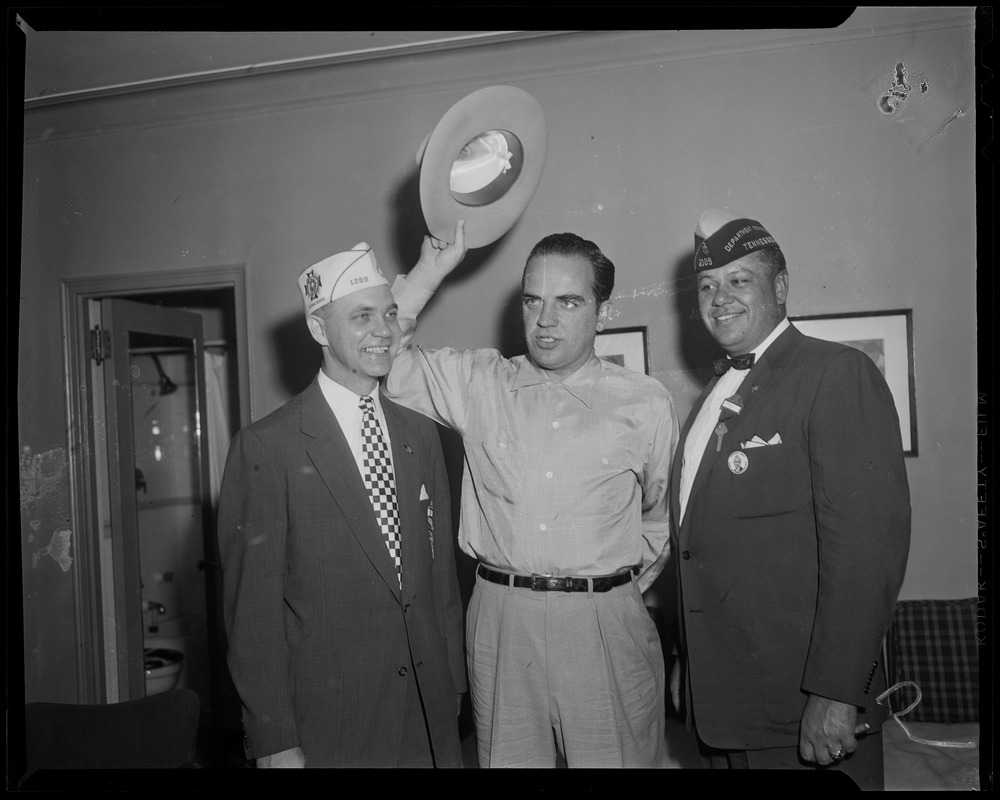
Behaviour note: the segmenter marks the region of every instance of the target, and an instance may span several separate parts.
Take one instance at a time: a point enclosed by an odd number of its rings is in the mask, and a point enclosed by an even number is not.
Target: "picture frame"
[[[595,340],[595,351],[598,356],[603,359],[640,373],[650,375],[647,342],[647,328],[643,326],[630,327],[613,329],[606,329],[597,333]]]
[[[870,356],[884,376],[894,399],[900,423],[904,455],[918,456],[915,392],[912,309],[896,310],[798,316],[789,317],[789,321],[803,334],[824,340],[842,343],[860,350]]]

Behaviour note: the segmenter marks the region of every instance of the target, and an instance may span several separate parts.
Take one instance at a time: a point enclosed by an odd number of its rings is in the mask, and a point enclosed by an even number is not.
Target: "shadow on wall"
[[[320,367],[322,358],[320,346],[312,339],[302,313],[298,312],[272,328],[271,339],[274,350],[275,362],[278,366],[278,380],[287,397],[291,398],[304,390],[311,383]]]
[[[497,333],[498,348],[503,355],[508,358],[513,358],[527,353],[527,348],[522,320],[521,301],[521,289],[519,284],[512,288],[500,308]]]
[[[701,389],[707,384],[713,375],[712,361],[722,355],[718,345],[708,332],[700,317],[697,298],[697,283],[693,266],[694,253],[692,249],[680,257],[667,271],[668,285],[676,287],[671,296],[674,308],[667,310],[667,320],[673,319],[677,328],[675,334],[679,343],[679,365],[690,373]]]
[[[386,262],[382,266],[397,274],[403,274],[409,271],[419,258],[420,249],[423,237],[427,232],[419,197],[419,171],[414,170],[401,181],[392,192],[389,201],[392,205],[394,222],[391,230],[392,253],[386,255]]]

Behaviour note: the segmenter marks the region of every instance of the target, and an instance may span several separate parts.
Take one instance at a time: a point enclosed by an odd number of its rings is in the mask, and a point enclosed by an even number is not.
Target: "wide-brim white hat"
[[[547,132],[541,107],[530,94],[513,86],[491,86],[469,94],[449,109],[417,150],[417,162],[420,168],[420,201],[428,230],[434,237],[451,242],[458,219],[465,219],[465,241],[468,248],[482,247],[497,240],[511,228],[531,200],[539,184],[546,154]]]

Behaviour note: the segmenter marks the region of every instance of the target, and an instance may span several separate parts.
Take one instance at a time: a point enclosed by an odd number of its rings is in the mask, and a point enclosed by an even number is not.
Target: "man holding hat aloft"
[[[874,700],[884,687],[880,651],[904,575],[910,536],[909,494],[898,420],[890,390],[874,362],[858,349],[801,335],[785,318],[789,278],[781,248],[759,222],[719,209],[704,212],[696,228],[694,261],[700,315],[709,332],[727,354],[689,416],[678,447],[671,480],[672,535],[678,558],[687,714],[701,741],[715,751],[718,766],[792,769],[826,767],[847,773],[862,789],[882,789],[881,719],[885,716]]]
[[[431,421],[380,396],[379,381],[388,372],[400,335],[396,304],[371,248],[363,242],[307,268],[298,279],[309,331],[322,350],[322,368],[311,386],[273,413],[238,432],[231,446],[218,510],[230,671],[241,699],[247,748],[260,767],[460,767],[457,714],[465,683],[461,607],[452,545],[448,480],[437,430]]]
[[[386,394],[462,434],[465,454],[459,541],[463,550],[478,561],[477,578],[467,613],[466,642],[480,766],[554,767],[557,750],[569,767],[656,767],[665,765],[665,675],[659,637],[641,596],[664,566],[668,545],[667,487],[678,428],[672,400],[659,381],[596,357],[593,339],[607,323],[615,266],[593,243],[573,234],[555,234],[542,239],[529,254],[522,278],[522,317],[529,354],[508,359],[492,348],[466,351],[405,347],[399,352],[386,383]],[[393,284],[406,345],[420,310],[448,272],[434,255],[439,247],[464,253],[463,222],[458,223],[453,246],[426,237],[417,266]]]

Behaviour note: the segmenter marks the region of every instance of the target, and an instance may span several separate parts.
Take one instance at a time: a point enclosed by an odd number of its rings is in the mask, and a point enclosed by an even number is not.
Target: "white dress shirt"
[[[418,314],[431,294],[399,276],[393,286],[403,341],[384,387],[387,397],[461,433],[465,452],[459,542],[463,552],[495,568],[523,575],[598,576],[641,564],[638,587],[645,591],[663,568],[669,548],[668,476],[678,438],[677,416],[670,395],[658,380],[593,357],[559,384],[523,355],[508,360],[496,350],[427,349],[409,345]]]

